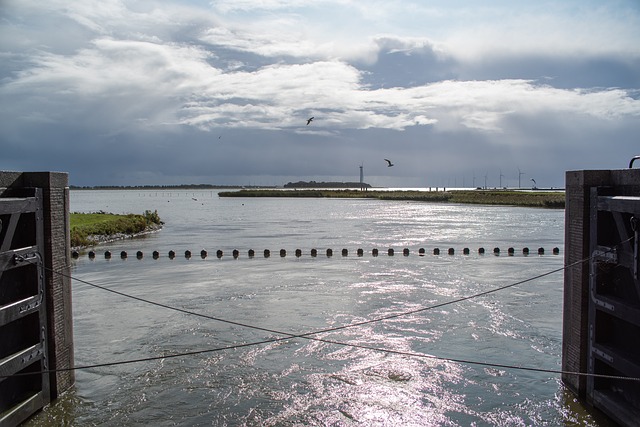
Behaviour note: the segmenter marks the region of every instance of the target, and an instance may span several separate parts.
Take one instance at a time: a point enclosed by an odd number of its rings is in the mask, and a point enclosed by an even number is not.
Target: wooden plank
[[[620,375],[632,378],[640,378],[640,366],[633,360],[631,360],[632,355],[622,353],[615,348],[601,343],[593,346],[593,352],[595,357],[612,367],[617,371],[620,372]]]
[[[43,295],[34,295],[11,303],[0,307],[0,327],[26,316],[40,309],[43,302]]]
[[[640,214],[640,197],[624,196],[599,196],[597,202],[597,209],[601,211],[612,211],[636,214]]]
[[[32,395],[20,403],[4,413],[0,413],[0,426],[18,426],[36,412],[44,407],[44,405],[48,403],[48,399],[43,395],[43,392],[39,392]]]
[[[617,423],[623,426],[632,426],[637,425],[637,423],[640,418],[640,411],[629,405],[620,402],[624,402],[624,398],[613,392],[609,391],[594,391],[593,396],[593,400],[594,406],[602,411]]]
[[[45,356],[45,350],[42,344],[38,343],[24,349],[12,355],[6,357],[0,361],[0,375],[7,376],[16,374],[28,366],[41,359]]]
[[[640,308],[632,306],[628,304],[622,299],[610,296],[605,296],[601,294],[596,294],[595,291],[592,295],[593,301],[599,311],[603,311],[619,319],[636,326],[640,327]]]
[[[15,256],[25,257],[30,258],[25,262],[31,262],[35,264],[40,261],[36,259],[32,260],[31,255],[38,252],[38,246],[28,246],[22,248],[0,252],[0,271],[8,270],[9,269],[23,266],[26,263],[15,263]]]
[[[0,215],[12,214],[17,213],[24,213],[35,212],[38,206],[37,201],[35,197],[29,197],[25,198],[0,198]]]
[[[3,226],[6,231],[3,239],[0,243],[0,253],[11,249],[11,246],[17,225],[19,221],[20,214],[16,213],[12,213],[10,216],[9,223]]]

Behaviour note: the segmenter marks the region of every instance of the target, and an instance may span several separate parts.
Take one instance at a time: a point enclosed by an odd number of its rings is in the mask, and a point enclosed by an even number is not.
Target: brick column
[[[580,372],[587,372],[588,328],[588,317],[589,263],[584,262],[567,269],[564,274],[563,340],[562,345],[562,367],[563,371]],[[567,171],[565,186],[566,191],[565,214],[565,267],[589,257],[590,215],[590,187],[605,185],[610,181],[610,171]],[[577,395],[583,399],[586,395],[586,377],[563,374],[562,381]]]

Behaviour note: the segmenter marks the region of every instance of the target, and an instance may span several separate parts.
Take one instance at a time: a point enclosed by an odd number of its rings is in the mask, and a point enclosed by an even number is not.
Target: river
[[[97,246],[95,260],[83,253],[72,265],[75,361],[78,368],[75,387],[29,421],[28,426],[80,425],[325,426],[497,426],[604,425],[587,412],[563,386],[556,371],[561,369],[564,211],[502,206],[485,206],[353,199],[219,198],[216,191],[72,190],[71,211],[80,212],[140,213],[156,209],[166,225],[159,233]],[[113,253],[111,260],[104,257],[106,249]]]

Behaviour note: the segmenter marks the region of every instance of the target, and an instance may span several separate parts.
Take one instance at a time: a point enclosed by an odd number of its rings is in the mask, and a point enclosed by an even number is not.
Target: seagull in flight
[[[388,167],[391,167],[395,165],[389,160],[387,159],[383,159],[388,163]]]
[[[313,122],[314,117],[309,117],[311,118],[307,119],[307,124],[308,126],[311,122],[312,120]]]

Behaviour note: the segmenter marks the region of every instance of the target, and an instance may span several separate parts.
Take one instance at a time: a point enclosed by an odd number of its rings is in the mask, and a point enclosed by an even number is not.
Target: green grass
[[[218,193],[220,197],[289,197],[312,198],[372,198],[382,200],[396,200],[474,204],[505,205],[529,207],[558,208],[562,210],[565,206],[565,193],[558,191],[520,191],[498,190],[470,190],[436,191],[431,192],[421,191],[378,191],[374,190],[364,191],[346,189],[346,190],[245,190]]]
[[[142,232],[153,226],[163,224],[156,211],[152,212],[147,210],[142,215],[134,214],[121,215],[103,212],[91,213],[70,213],[70,229],[71,247],[77,247],[88,246],[95,243],[91,236],[107,236],[119,234],[133,234]]]

